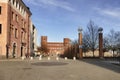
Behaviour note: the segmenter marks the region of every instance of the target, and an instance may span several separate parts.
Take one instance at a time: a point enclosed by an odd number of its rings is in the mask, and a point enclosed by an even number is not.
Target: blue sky
[[[48,41],[52,42],[53,41],[58,41],[62,42],[63,40],[63,38],[67,37],[73,40],[78,38],[78,33],[77,29],[80,27],[82,27],[84,31],[85,30],[87,25],[90,20],[94,21],[94,23],[101,27],[103,27],[104,31],[105,35],[106,34],[112,29],[117,30],[115,31],[120,31],[120,0],[23,0],[28,7],[30,7],[32,14],[31,18],[33,22],[37,29],[38,33],[38,41],[40,41],[40,36],[48,36]]]

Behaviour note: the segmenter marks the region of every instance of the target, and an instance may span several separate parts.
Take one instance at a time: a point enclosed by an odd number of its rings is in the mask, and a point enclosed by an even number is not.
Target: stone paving
[[[58,60],[53,59],[49,60],[45,58],[43,60],[39,60],[37,57],[36,59],[30,60],[13,59],[7,60],[0,60],[0,80],[120,80],[120,66],[112,65],[113,64],[108,64],[100,60],[87,59],[81,60],[67,60],[61,59],[57,61]],[[109,66],[113,68],[111,68],[107,67]],[[115,67],[115,71],[114,69]]]

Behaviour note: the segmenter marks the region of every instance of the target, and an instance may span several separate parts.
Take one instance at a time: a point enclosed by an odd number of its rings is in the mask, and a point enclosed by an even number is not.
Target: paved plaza
[[[44,60],[39,60],[37,57],[36,59],[30,60],[13,59],[7,60],[0,60],[0,80],[120,80],[120,66],[115,65],[107,63],[101,60],[96,59],[92,59],[74,60],[67,60],[61,59],[57,61],[57,60],[53,58],[54,59],[49,60],[46,58],[42,59]]]

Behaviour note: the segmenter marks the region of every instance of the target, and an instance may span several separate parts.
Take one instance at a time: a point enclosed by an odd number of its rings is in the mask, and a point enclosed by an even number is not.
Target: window
[[[25,22],[23,20],[23,29],[25,26]]]
[[[14,34],[13,30],[14,32],[13,25],[11,25],[10,30],[10,34],[13,35]]]
[[[1,5],[0,7],[0,15],[1,13]]]
[[[18,23],[18,15],[16,13],[16,20]]]
[[[23,19],[22,20],[22,25],[24,29],[25,27],[25,23]]]
[[[12,12],[12,20],[14,20],[15,19],[14,14],[14,12]]]
[[[23,32],[21,32],[21,43],[23,40]]]
[[[27,35],[28,34],[24,33],[24,39],[27,39]]]
[[[24,39],[27,39],[27,36],[25,32],[24,35]]]
[[[0,34],[2,34],[2,24],[0,24]]]
[[[19,37],[18,36],[18,31],[19,30],[15,29],[15,38]]]

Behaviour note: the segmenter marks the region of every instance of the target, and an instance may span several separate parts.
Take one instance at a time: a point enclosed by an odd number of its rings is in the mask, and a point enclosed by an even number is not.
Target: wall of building
[[[31,13],[27,7],[22,1],[23,0],[0,0],[0,4],[2,13],[1,12],[0,19],[0,23],[1,23],[3,27],[2,28],[2,34],[0,36],[1,40],[0,41],[0,46],[1,50],[0,48],[2,54],[0,55],[6,55],[6,44],[8,44],[9,48],[9,56],[11,57],[15,56],[16,57],[25,56],[25,54],[30,54],[30,22],[31,18],[30,20]]]
[[[49,42],[48,41],[47,46],[49,50],[49,53],[52,54],[63,54],[64,52],[64,46],[63,42]]]
[[[30,52],[31,56],[34,55],[37,50],[37,31],[35,27],[31,21],[30,34],[30,47],[31,51]]]
[[[46,45],[49,50],[49,54],[53,55],[60,54],[64,54],[65,49],[69,47],[70,43],[70,39],[69,38],[65,38],[64,37],[63,42],[48,42],[47,40],[47,36],[41,36],[41,46],[42,46]]]
[[[33,39],[34,45],[34,53],[37,54],[37,46],[38,48],[37,41],[37,30],[38,29],[34,28],[34,35],[33,33],[34,37],[34,41]]]
[[[5,48],[6,50],[7,38],[7,29],[8,31],[7,27],[8,23],[7,25],[8,21],[7,22],[8,17],[8,13],[7,15],[8,11],[8,4],[4,3],[3,4],[0,0],[0,5],[1,9],[0,13],[1,11],[0,18],[1,29],[0,40],[0,55],[6,56],[4,55],[6,55],[6,51]]]

